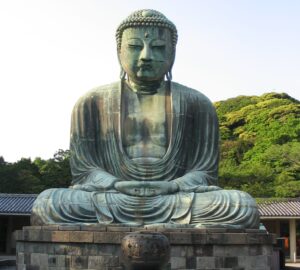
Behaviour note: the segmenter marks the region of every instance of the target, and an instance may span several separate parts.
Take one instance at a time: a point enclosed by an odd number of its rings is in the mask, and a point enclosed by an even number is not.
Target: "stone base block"
[[[119,270],[123,269],[121,257],[121,241],[123,237],[133,231],[146,230],[142,228],[134,228],[119,226],[59,226],[36,226],[24,227],[22,231],[17,231],[17,270],[38,270],[55,269],[59,270],[76,269],[86,269]],[[171,257],[168,269],[181,269],[240,270],[277,270],[272,264],[274,256],[273,245],[275,241],[275,236],[264,231],[253,230],[211,229],[168,229],[160,228],[152,231],[159,231],[168,237],[171,247]]]

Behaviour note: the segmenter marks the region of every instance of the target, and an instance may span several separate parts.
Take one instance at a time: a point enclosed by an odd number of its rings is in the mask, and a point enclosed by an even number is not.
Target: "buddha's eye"
[[[128,44],[128,48],[132,49],[141,50],[143,49],[143,46],[134,44]]]
[[[151,44],[152,48],[157,49],[165,49],[166,45],[164,40],[154,40]]]
[[[143,49],[143,45],[142,41],[141,41],[138,39],[130,39],[127,44],[128,48],[141,50]]]

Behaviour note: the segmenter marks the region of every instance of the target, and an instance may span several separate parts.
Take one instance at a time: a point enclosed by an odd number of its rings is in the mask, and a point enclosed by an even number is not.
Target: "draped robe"
[[[246,193],[239,191],[231,191],[221,190],[204,192],[199,190],[204,186],[217,185],[218,155],[218,122],[215,110],[210,101],[201,93],[177,83],[171,83],[171,114],[169,118],[171,122],[169,145],[165,154],[161,159],[148,163],[136,162],[128,157],[122,146],[122,124],[121,109],[122,87],[121,83],[115,83],[94,89],[79,99],[73,110],[72,116],[70,149],[71,153],[71,169],[73,177],[73,188],[65,189],[53,189],[47,190],[40,194],[35,203],[33,209],[34,215],[39,218],[41,224],[62,223],[120,223],[140,225],[163,223],[186,224],[195,224],[201,226],[219,226],[245,228],[256,228],[259,222],[257,208],[253,199]],[[113,186],[114,182],[123,180],[148,181],[175,181],[179,187],[179,191],[173,194],[144,197],[130,196],[116,191]]]

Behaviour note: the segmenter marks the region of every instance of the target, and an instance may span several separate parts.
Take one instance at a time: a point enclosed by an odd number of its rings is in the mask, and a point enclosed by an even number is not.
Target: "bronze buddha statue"
[[[39,195],[34,205],[32,218],[33,224],[88,223],[99,223],[104,224],[119,223],[138,226],[153,224],[189,225],[193,227],[205,227],[258,228],[259,218],[256,202],[247,193],[234,190],[223,190],[217,186],[218,154],[218,143],[219,139],[217,115],[211,102],[200,92],[172,81],[171,71],[174,62],[177,39],[177,31],[175,25],[159,12],[152,10],[139,10],[130,15],[117,29],[117,49],[122,72],[120,81],[93,89],[78,100],[73,111],[72,116],[70,149],[71,153],[72,186],[67,189],[60,188],[46,190]]]

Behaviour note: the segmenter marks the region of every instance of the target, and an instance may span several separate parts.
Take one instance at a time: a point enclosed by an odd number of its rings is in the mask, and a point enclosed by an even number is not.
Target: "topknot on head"
[[[144,9],[142,10],[138,10],[129,15],[126,19],[122,21],[120,25],[118,27],[116,32],[117,48],[120,52],[122,36],[124,30],[131,27],[146,26],[150,26],[161,27],[166,28],[170,30],[172,34],[172,43],[174,49],[175,49],[177,42],[178,36],[176,26],[161,13],[155,10],[149,9]]]

